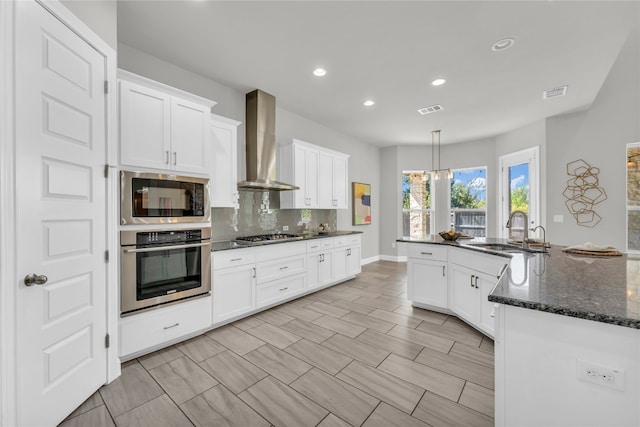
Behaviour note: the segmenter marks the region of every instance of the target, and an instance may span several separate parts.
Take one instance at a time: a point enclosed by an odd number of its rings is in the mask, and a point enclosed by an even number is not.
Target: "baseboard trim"
[[[407,262],[407,256],[395,256],[385,255],[381,255],[377,258],[382,261],[399,262]]]
[[[374,256],[365,259],[361,259],[361,265],[364,265],[375,262],[380,260],[380,256]]]

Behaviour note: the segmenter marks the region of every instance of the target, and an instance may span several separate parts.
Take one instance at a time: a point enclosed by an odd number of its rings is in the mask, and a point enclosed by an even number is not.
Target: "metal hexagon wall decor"
[[[603,219],[592,208],[607,199],[605,189],[599,186],[599,180],[598,175],[601,169],[590,165],[585,161],[580,159],[571,162],[567,164],[567,174],[571,177],[567,182],[563,195],[567,200],[565,202],[566,207],[575,219],[578,225],[593,228]]]

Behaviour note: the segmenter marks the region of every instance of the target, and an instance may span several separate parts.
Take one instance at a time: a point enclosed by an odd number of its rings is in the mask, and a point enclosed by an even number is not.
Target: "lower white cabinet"
[[[418,259],[410,259],[407,268],[407,274],[408,282],[411,286],[408,285],[407,290],[408,299],[414,302],[425,304],[438,309],[446,309],[448,306],[448,291],[447,262]]]
[[[119,325],[119,356],[123,358],[155,348],[173,340],[177,340],[184,336],[209,328],[212,322],[212,297],[206,297],[183,302],[163,308],[142,313],[122,318]]]
[[[334,267],[333,271],[334,275],[334,280],[337,280],[355,275],[361,272],[361,235],[350,235],[335,238],[334,243]]]
[[[307,289],[311,290],[329,284],[334,280],[333,269],[333,253],[334,243],[332,238],[325,239],[316,239],[307,243]]]
[[[488,300],[488,296],[495,285],[506,264],[510,262],[508,258],[475,252],[471,250],[436,244],[411,243],[408,249],[407,280],[407,297],[417,306],[448,313],[452,312],[476,328],[493,337],[495,333],[494,304]]]
[[[213,300],[213,324],[248,313],[255,309],[256,305],[256,270],[253,264],[214,270],[212,276],[213,284],[212,288]]]

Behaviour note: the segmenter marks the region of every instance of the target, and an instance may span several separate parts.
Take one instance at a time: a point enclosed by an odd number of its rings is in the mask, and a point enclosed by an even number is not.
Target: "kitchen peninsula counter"
[[[575,255],[562,252],[562,247],[553,245],[546,253],[534,253],[522,251],[515,253],[504,253],[483,249],[471,244],[484,243],[507,243],[506,239],[490,238],[479,238],[454,242],[442,241],[438,236],[425,236],[421,238],[406,238],[396,240],[400,242],[436,244],[511,258],[510,266],[498,282],[489,296],[490,301],[506,305],[633,328],[640,329],[640,258],[628,255],[609,257]]]

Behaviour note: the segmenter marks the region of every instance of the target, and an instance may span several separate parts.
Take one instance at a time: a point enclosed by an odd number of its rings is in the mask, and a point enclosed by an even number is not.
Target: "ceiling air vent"
[[[440,105],[432,105],[434,106],[430,106],[423,108],[419,109],[418,112],[423,115],[443,110],[443,107]]]
[[[543,91],[543,99],[547,99],[555,97],[562,96],[566,95],[568,86],[566,85],[564,86],[558,87],[550,89]]]

